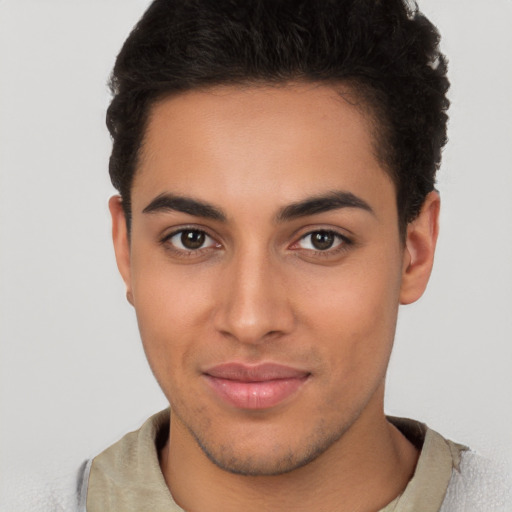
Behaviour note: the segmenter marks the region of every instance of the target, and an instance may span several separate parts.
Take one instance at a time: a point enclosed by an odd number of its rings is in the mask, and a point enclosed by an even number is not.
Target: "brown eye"
[[[180,251],[196,251],[198,250],[216,246],[216,242],[208,234],[201,230],[193,229],[183,229],[174,233],[165,239],[165,243],[169,244]]]
[[[206,236],[204,232],[188,230],[181,233],[181,242],[183,246],[187,249],[192,250],[198,249],[204,244]]]
[[[335,235],[330,232],[316,232],[311,235],[311,243],[315,249],[322,250],[326,250],[332,247],[335,241]]]
[[[333,249],[343,244],[350,243],[346,238],[336,232],[325,230],[320,230],[318,231],[310,232],[301,238],[298,243],[299,247],[302,249],[317,251],[328,251],[329,249]]]

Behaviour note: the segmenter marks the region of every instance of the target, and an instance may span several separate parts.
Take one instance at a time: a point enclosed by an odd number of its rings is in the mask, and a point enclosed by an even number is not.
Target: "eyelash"
[[[316,249],[306,249],[308,255],[316,257],[321,257],[326,258],[338,255],[346,251],[353,242],[350,238],[336,231],[329,229],[317,229],[308,232],[301,236],[292,246],[298,245],[298,243],[315,234],[333,235],[337,240],[337,245],[324,250]],[[300,250],[300,247],[293,250]]]
[[[214,240],[216,239],[203,229],[192,227],[183,227],[166,235],[160,240],[160,244],[164,246],[166,250],[170,251],[179,257],[196,257],[202,255],[206,251],[213,248],[220,248],[222,245]],[[309,256],[322,257],[329,257],[337,255],[347,250],[349,246],[353,244],[352,240],[336,231],[329,229],[316,229],[303,234],[299,239],[290,246],[290,250],[298,251],[302,249],[300,247],[296,248],[292,247],[297,245],[308,237],[320,233],[334,236],[339,242],[332,248],[328,248],[324,250],[314,249],[304,249]],[[187,232],[201,234],[211,239],[215,244],[205,247],[200,247],[196,249],[184,249],[178,248],[170,242],[171,238]]]
[[[220,247],[219,243],[215,241],[214,237],[210,235],[206,230],[193,227],[183,227],[166,235],[160,240],[160,244],[164,246],[166,250],[170,251],[179,257],[196,257],[202,255],[206,251],[214,247]],[[201,247],[197,249],[184,249],[178,248],[171,243],[170,242],[172,238],[187,232],[201,234],[209,238],[215,243],[207,247]]]

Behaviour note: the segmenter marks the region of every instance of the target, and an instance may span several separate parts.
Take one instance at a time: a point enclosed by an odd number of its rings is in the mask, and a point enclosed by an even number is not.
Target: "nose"
[[[278,262],[273,260],[270,255],[263,250],[253,249],[248,249],[233,257],[220,276],[221,282],[219,293],[219,300],[214,320],[216,329],[224,335],[233,338],[244,344],[258,344],[290,333],[294,329],[295,321],[293,309],[287,292],[283,271]]]

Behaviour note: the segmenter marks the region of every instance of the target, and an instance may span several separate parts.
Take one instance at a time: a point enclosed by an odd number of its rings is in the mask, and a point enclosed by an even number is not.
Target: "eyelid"
[[[293,251],[302,252],[310,256],[329,257],[337,255],[349,249],[350,246],[354,245],[354,240],[349,237],[338,229],[325,226],[327,227],[309,227],[308,230],[295,237],[295,241],[288,247]],[[311,248],[304,248],[297,245],[307,237],[317,233],[329,233],[338,238],[340,242],[332,247],[324,250]]]
[[[313,237],[315,235],[320,233],[325,234],[330,236],[334,239],[332,245],[324,250],[325,251],[331,250],[345,242],[344,238],[335,232],[319,231],[315,232],[309,233],[300,238],[297,243],[299,243]],[[311,240],[311,245],[314,245],[312,241]],[[310,249],[315,250],[315,248],[313,247]],[[320,250],[322,249],[317,249]]]
[[[339,237],[345,241],[350,243],[354,242],[353,236],[352,232],[347,229],[335,226],[329,225],[308,225],[300,228],[295,231],[291,238],[298,241],[306,237],[315,233],[321,232],[326,233],[331,233]]]
[[[178,255],[185,256],[192,256],[202,254],[203,252],[213,248],[219,248],[223,245],[218,241],[218,237],[214,235],[206,228],[202,226],[192,225],[175,226],[172,230],[166,233],[159,238],[159,243],[167,249]],[[179,248],[169,242],[175,236],[186,231],[193,231],[203,233],[214,242],[206,247],[201,247],[197,249],[193,249]]]

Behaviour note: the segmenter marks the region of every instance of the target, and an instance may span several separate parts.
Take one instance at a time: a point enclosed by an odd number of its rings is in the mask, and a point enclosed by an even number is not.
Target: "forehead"
[[[214,190],[220,199],[231,200],[243,194],[246,202],[258,198],[260,205],[269,195],[284,202],[298,200],[300,196],[324,193],[328,190],[345,189],[352,192],[364,189],[369,193],[381,190],[383,184],[389,188],[391,181],[376,157],[372,121],[357,102],[357,97],[350,89],[314,84],[293,84],[284,86],[253,86],[243,87],[225,86],[185,93],[164,99],[155,105],[151,111],[133,187],[134,211],[138,201],[144,202],[165,191],[210,197]]]

